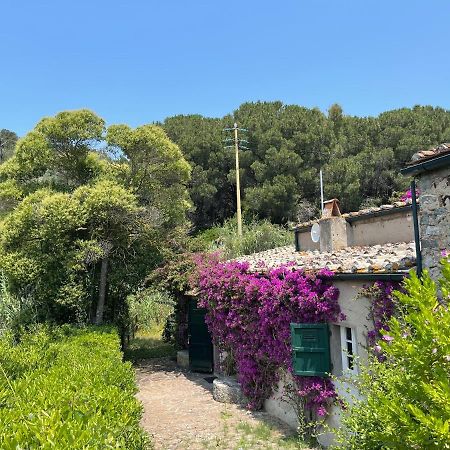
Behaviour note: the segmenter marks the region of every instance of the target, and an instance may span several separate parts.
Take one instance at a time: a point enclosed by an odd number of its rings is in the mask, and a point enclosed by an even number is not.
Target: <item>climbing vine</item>
[[[400,283],[386,281],[377,281],[370,286],[366,286],[358,295],[366,297],[370,300],[370,317],[373,322],[373,329],[368,331],[367,338],[368,347],[374,351],[378,356],[381,361],[383,359],[381,347],[376,343],[382,339],[389,342],[390,337],[388,333],[389,329],[388,321],[394,315],[396,304],[393,295],[393,291],[401,289]]]
[[[199,291],[199,305],[207,309],[206,321],[215,343],[222,352],[226,352],[234,356],[238,377],[243,393],[249,400],[248,408],[259,409],[264,400],[271,395],[279,380],[280,374],[279,368],[283,368],[292,373],[290,322],[312,323],[335,322],[343,318],[338,303],[339,290],[329,281],[333,273],[327,270],[322,270],[315,275],[305,273],[287,266],[267,270],[262,273],[251,273],[247,263],[233,262],[224,263],[215,258],[197,261],[198,267],[196,283]],[[296,393],[302,400],[305,407],[318,416],[325,416],[328,406],[337,397],[333,384],[328,378],[294,376]]]

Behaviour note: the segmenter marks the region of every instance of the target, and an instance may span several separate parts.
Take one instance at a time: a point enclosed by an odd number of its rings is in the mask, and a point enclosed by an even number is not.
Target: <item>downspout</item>
[[[411,182],[410,191],[411,189],[412,207],[412,214],[413,218],[414,234],[416,254],[417,274],[420,279],[422,275],[422,256],[421,251],[419,230],[418,213],[418,208],[416,194],[416,183],[414,177]]]

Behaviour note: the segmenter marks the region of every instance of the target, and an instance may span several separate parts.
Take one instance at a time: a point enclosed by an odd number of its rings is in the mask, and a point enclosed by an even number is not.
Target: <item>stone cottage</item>
[[[434,148],[416,153],[407,167],[402,170],[402,174],[415,177],[412,185],[416,185],[420,195],[419,223],[421,250],[421,255],[418,259],[418,265],[428,269],[431,276],[436,280],[439,276],[439,261],[443,251],[450,250],[450,143],[444,143]]]
[[[336,199],[326,203],[323,216],[320,220],[299,224],[295,229],[295,245],[273,249],[240,258],[250,264],[251,270],[258,271],[267,267],[272,268],[294,262],[294,267],[311,273],[326,267],[334,273],[333,283],[340,291],[339,302],[342,312],[347,316],[345,320],[331,325],[329,342],[332,374],[338,377],[345,375],[357,375],[359,365],[364,363],[367,358],[367,334],[374,327],[370,315],[370,300],[359,295],[364,286],[375,281],[401,281],[416,264],[416,257],[411,202],[400,202],[341,215]],[[270,413],[293,427],[297,427],[297,417],[293,407],[283,400],[284,382],[280,382],[277,391],[265,401],[264,408]],[[332,427],[339,426],[339,408],[333,407],[327,423]],[[338,382],[336,387],[339,395],[344,395],[349,386],[344,382]],[[328,445],[332,442],[333,434],[329,433],[320,437],[321,444]]]

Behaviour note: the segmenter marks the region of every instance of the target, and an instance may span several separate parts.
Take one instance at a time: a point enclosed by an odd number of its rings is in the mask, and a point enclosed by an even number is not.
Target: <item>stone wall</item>
[[[423,263],[423,267],[429,270],[432,277],[436,280],[440,277],[439,262],[442,250],[450,250],[450,166],[439,170],[421,173],[418,177],[418,181],[417,185],[420,192],[420,209],[419,216],[421,244]]]

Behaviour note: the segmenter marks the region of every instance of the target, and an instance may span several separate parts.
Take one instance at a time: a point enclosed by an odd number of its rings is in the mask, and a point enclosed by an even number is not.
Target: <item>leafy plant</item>
[[[134,396],[136,389],[134,373],[129,363],[123,363],[117,333],[113,328],[79,329],[67,326],[56,328],[41,326],[21,336],[20,342],[15,345],[7,335],[0,340],[0,449],[33,448],[59,448],[64,449],[113,448],[144,449],[149,447],[149,440],[139,425],[142,407]]]
[[[354,399],[343,412],[344,429],[339,433],[339,440],[348,449],[450,449],[450,340],[447,333],[450,328],[450,312],[448,305],[450,298],[450,262],[446,259],[442,259],[442,279],[440,285],[441,298],[437,287],[426,271],[420,281],[413,271],[410,278],[405,281],[405,292],[394,292],[398,303],[398,313],[389,320],[378,343],[383,356],[382,360],[372,355],[368,368],[363,368],[357,384],[361,397]]]
[[[123,125],[112,125],[106,130],[104,120],[89,110],[60,112],[55,116],[42,119],[31,132],[17,142],[12,157],[0,165],[0,206],[2,217],[0,224],[0,267],[7,278],[10,293],[18,298],[31,298],[39,321],[69,322],[78,324],[114,322],[124,329],[127,321],[126,297],[138,289],[148,272],[161,263],[166,249],[171,247],[173,236],[186,231],[186,213],[190,207],[187,186],[190,175],[190,168],[177,145],[170,141],[163,130],[155,125],[145,125],[132,129]],[[105,143],[118,154],[112,158],[100,148]]]
[[[174,299],[165,291],[150,288],[138,292],[134,295],[130,295],[127,299],[129,314],[135,330],[150,331],[155,325],[158,327],[166,322],[167,318],[173,313],[174,307]]]
[[[163,126],[171,139],[178,144],[194,170],[189,189],[195,208],[192,212],[192,220],[196,230],[206,229],[233,216],[236,208],[234,152],[223,145],[223,129],[231,126],[235,120],[249,131],[240,137],[248,141],[247,148],[240,151],[240,168],[243,210],[276,223],[298,220],[310,220],[309,214],[297,216],[299,205],[305,201],[314,206],[312,215],[318,212],[320,192],[319,170],[323,169],[325,198],[339,197],[343,211],[357,210],[366,198],[376,205],[388,202],[394,191],[405,192],[409,181],[398,172],[416,151],[450,140],[450,111],[439,107],[418,106],[387,111],[375,117],[357,117],[346,114],[339,105],[332,105],[326,114],[317,109],[275,101],[269,102],[258,101],[242,103],[231,115],[219,118],[207,118],[200,115],[179,115],[165,119]]]
[[[293,233],[282,226],[270,223],[268,220],[256,220],[246,221],[243,225],[243,237],[238,237],[237,232],[236,219],[229,219],[224,222],[223,226],[214,228],[214,240],[212,240],[206,250],[213,251],[220,251],[224,259],[229,259],[262,251],[285,245],[293,244]],[[211,231],[206,232],[211,235]]]
[[[0,273],[0,336],[9,331],[17,332],[20,327],[24,325],[29,325],[35,322],[37,315],[32,300],[28,297],[19,298],[11,292],[7,277],[2,273]]]

